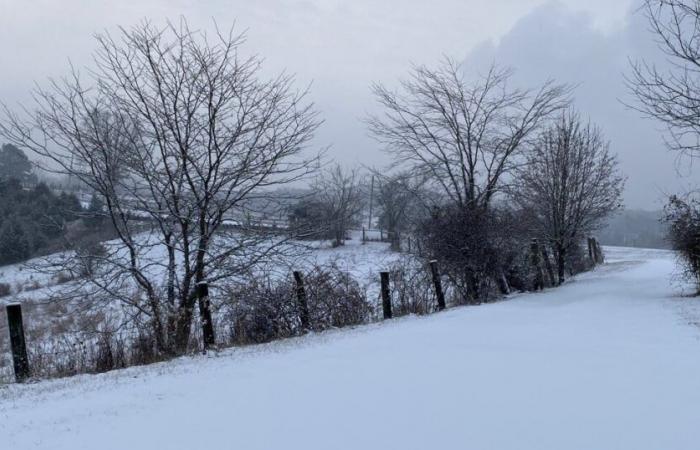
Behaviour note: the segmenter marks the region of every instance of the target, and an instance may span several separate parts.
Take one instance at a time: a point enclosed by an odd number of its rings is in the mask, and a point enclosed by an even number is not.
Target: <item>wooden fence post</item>
[[[295,280],[297,301],[299,312],[299,317],[301,324],[302,329],[306,331],[310,330],[310,320],[307,299],[302,273],[298,271],[294,271],[293,274]]]
[[[430,267],[438,305],[438,310],[441,311],[445,309],[446,307],[445,299],[440,276],[436,260],[431,260],[429,263]]]
[[[381,282],[381,291],[383,311],[383,315],[384,319],[392,319],[392,309],[390,293],[389,278],[389,272],[380,272]]]
[[[366,243],[367,238],[366,237],[366,229],[367,228],[363,227],[362,232],[362,242],[363,244]]]
[[[21,307],[18,303],[6,307],[7,316],[9,328],[11,348],[16,381],[20,383],[26,380],[30,375],[29,363],[27,354]]]

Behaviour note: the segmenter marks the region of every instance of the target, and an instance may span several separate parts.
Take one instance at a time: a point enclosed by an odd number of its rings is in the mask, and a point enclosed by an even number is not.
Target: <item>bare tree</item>
[[[511,87],[512,72],[493,66],[485,76],[469,81],[458,64],[448,60],[435,70],[422,66],[413,69],[408,79],[401,81],[401,92],[393,91],[381,84],[375,84],[373,91],[384,111],[382,115],[369,116],[368,123],[371,133],[395,159],[395,163],[417,175],[427,176],[453,203],[466,210],[486,209],[497,193],[502,190],[506,176],[516,167],[525,142],[552,114],[567,105],[569,88],[548,81],[536,90],[524,90]]]
[[[364,200],[362,180],[359,170],[355,168],[345,169],[337,164],[318,175],[313,183],[314,198],[322,207],[322,212],[325,216],[322,222],[328,225],[332,233],[334,246],[340,246],[344,244],[349,229],[357,219],[364,205]]]
[[[35,108],[17,113],[4,106],[5,118],[0,124],[0,134],[19,147],[34,152],[50,162],[49,168],[79,180],[102,197],[109,218],[118,234],[118,244],[110,246],[102,257],[102,268],[89,280],[93,295],[119,299],[150,319],[161,351],[187,349],[195,304],[198,304],[206,346],[215,341],[206,283],[215,284],[268,257],[281,241],[256,228],[245,228],[243,218],[251,215],[246,206],[254,199],[266,196],[269,188],[303,178],[315,168],[317,156],[304,157],[303,150],[319,124],[318,115],[306,100],[306,92],[294,90],[292,77],[284,75],[265,80],[260,74],[261,60],[256,57],[244,58],[238,53],[244,36],[217,32],[214,37],[190,29],[184,20],[159,29],[147,21],[130,29],[121,29],[118,38],[107,34],[97,35],[98,51],[86,82],[74,68],[70,75],[34,92]]]
[[[429,215],[429,207],[426,201],[427,194],[423,188],[426,183],[424,178],[417,177],[408,171],[392,175],[384,175],[380,173],[374,174],[378,181],[377,188],[377,205],[380,211],[379,216],[379,225],[387,230],[393,250],[399,250],[402,233],[415,228],[421,219]]]
[[[564,281],[566,259],[570,252],[613,211],[621,207],[621,196],[624,185],[624,178],[619,172],[617,159],[611,152],[600,130],[589,123],[583,123],[578,113],[569,111],[564,113],[560,119],[541,134],[532,147],[525,164],[517,173],[517,184],[513,190],[514,197],[524,209],[532,214],[536,234],[542,237],[553,247],[557,268],[559,284]]]
[[[627,85],[639,102],[631,107],[651,118],[659,120],[666,125],[668,132],[666,139],[667,146],[683,155],[694,157],[700,156],[700,27],[700,4],[695,0],[644,0],[643,8],[660,49],[666,57],[669,69],[660,69],[654,64],[644,61],[634,61],[631,65],[632,72],[627,78]]]

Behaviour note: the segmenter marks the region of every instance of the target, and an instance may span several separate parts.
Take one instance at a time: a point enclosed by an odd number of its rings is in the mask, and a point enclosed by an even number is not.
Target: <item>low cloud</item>
[[[466,67],[485,68],[493,61],[515,68],[517,82],[533,87],[549,78],[578,86],[575,99],[578,109],[601,127],[611,142],[611,147],[619,156],[622,168],[628,177],[625,199],[628,208],[660,208],[667,193],[684,189],[693,182],[692,172],[680,177],[676,157],[664,148],[661,125],[640,117],[639,113],[623,106],[633,101],[625,85],[624,74],[629,72],[629,59],[642,58],[660,60],[653,42],[653,36],[648,33],[645,18],[631,9],[623,26],[614,31],[603,31],[595,25],[594,18],[585,13],[575,12],[555,2],[538,8],[518,22],[509,33],[496,42],[483,42],[465,58]]]

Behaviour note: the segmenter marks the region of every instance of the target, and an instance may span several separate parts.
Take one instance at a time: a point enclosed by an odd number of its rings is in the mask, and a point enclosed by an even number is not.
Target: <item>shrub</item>
[[[509,291],[503,282],[515,266],[519,265],[523,252],[529,245],[529,239],[523,230],[520,218],[510,210],[461,209],[455,205],[447,205],[433,211],[431,217],[423,222],[418,230],[422,249],[428,258],[438,260],[444,273],[450,280],[462,298],[461,303],[477,303],[488,300],[497,289],[503,293]]]
[[[225,315],[224,320],[230,327],[230,335],[231,343],[239,345],[268,342],[275,339],[293,336],[299,329],[298,314],[294,300],[294,290],[288,279],[278,282],[267,277],[261,280],[255,277],[250,277],[227,292],[228,311]]]
[[[326,268],[316,267],[308,273],[305,279],[305,284],[307,295],[312,329],[317,331],[332,328],[338,328],[357,325],[367,322],[372,311],[372,307],[368,301],[366,293],[357,281],[348,273],[339,269],[337,265],[333,264]]]
[[[4,297],[8,296],[13,292],[9,283],[0,283],[0,297]]]
[[[422,315],[428,314],[437,310],[437,301],[430,269],[407,258],[397,261],[390,269],[393,315],[398,316],[411,314]],[[443,281],[443,290],[451,291],[450,284]]]
[[[238,345],[267,342],[273,340],[294,336],[302,333],[299,311],[294,281],[289,277],[279,279],[269,275],[251,275],[228,290],[224,307],[223,321],[228,325],[231,343]],[[365,292],[357,281],[334,265],[327,268],[315,267],[306,274],[304,283],[306,291],[311,330],[319,331],[361,324],[369,320],[372,309]]]
[[[60,272],[54,277],[56,284],[65,284],[69,282],[74,280],[74,276],[72,274],[65,272]]]
[[[695,284],[696,294],[700,295],[700,203],[697,199],[689,197],[684,199],[672,195],[664,211],[664,221],[669,224],[669,232],[668,236],[673,249],[677,251],[679,263],[681,270],[681,276],[686,280]]]

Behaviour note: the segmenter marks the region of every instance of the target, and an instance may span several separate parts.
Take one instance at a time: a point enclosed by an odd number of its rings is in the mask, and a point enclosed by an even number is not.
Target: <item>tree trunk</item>
[[[531,252],[531,262],[534,273],[533,282],[533,290],[536,291],[544,289],[544,276],[543,271],[541,265],[540,251],[539,244],[537,239],[533,239],[531,243],[530,254]]]
[[[587,240],[588,247],[589,259],[591,266],[595,266],[596,264],[596,260],[594,247],[592,238],[588,237]]]
[[[480,297],[479,286],[477,278],[475,274],[471,271],[467,271],[467,284],[469,299],[472,304],[480,303]]]
[[[187,350],[191,329],[191,325],[193,313],[194,301],[195,300],[194,295],[185,294],[185,297],[182,301],[178,313],[174,347],[177,354],[184,354]]]
[[[199,308],[200,318],[202,324],[203,340],[204,350],[209,349],[215,345],[215,336],[210,306],[208,282],[204,281],[200,281],[197,285],[197,296]]]
[[[565,251],[561,245],[562,244],[557,244],[556,253],[557,264],[558,282],[561,285],[565,280]]]
[[[548,277],[551,286],[557,286],[557,281],[555,277],[551,261],[545,244],[541,246],[542,257],[545,263],[545,267]]]
[[[496,282],[499,290],[502,295],[510,295],[510,287],[506,276],[502,268],[500,268],[496,277]]]

